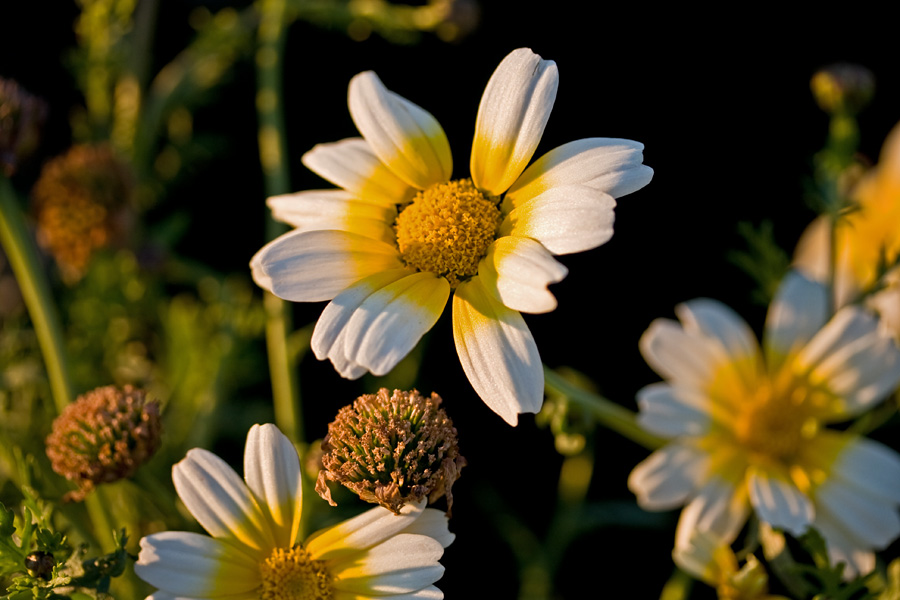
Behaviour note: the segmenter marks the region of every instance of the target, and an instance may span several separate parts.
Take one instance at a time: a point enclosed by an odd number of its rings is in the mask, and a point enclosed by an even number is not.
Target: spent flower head
[[[864,66],[850,63],[837,63],[824,68],[816,72],[811,79],[810,85],[814,98],[821,109],[830,114],[857,114],[868,104],[874,94],[875,88],[875,79],[873,73]]]
[[[7,176],[11,176],[22,162],[35,151],[39,142],[40,132],[47,115],[47,105],[43,100],[26,92],[17,82],[0,77],[0,170]]]
[[[134,188],[134,179],[127,165],[119,159],[108,145],[76,145],[63,155],[53,159],[45,165],[32,191],[37,221],[37,236],[39,243],[51,253],[59,266],[63,278],[69,282],[75,282],[83,276],[94,252],[124,238],[129,227],[130,215],[129,207]]]
[[[79,500],[96,485],[129,477],[157,451],[160,442],[161,426],[158,401],[148,401],[143,391],[127,385],[120,389],[115,386],[100,387],[84,394],[71,404],[54,420],[51,433],[46,440],[46,451],[54,471],[77,484],[80,489],[67,495],[68,499]]]
[[[376,393],[360,396],[353,404],[343,407],[329,427],[322,444],[324,469],[319,472],[315,490],[331,504],[335,505],[326,482],[330,480],[340,483],[357,494],[365,501],[380,504],[398,515],[405,504],[419,502],[427,497],[430,503],[446,495],[449,513],[453,501],[451,489],[466,461],[459,453],[456,428],[440,405],[443,400],[434,392],[427,398],[414,389],[410,392],[395,390],[391,395],[385,387]]]

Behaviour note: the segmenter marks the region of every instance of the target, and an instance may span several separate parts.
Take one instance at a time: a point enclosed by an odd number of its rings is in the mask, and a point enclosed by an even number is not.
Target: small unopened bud
[[[848,63],[839,63],[822,69],[814,74],[810,84],[815,100],[822,110],[830,114],[847,114],[854,115],[860,112],[869,102],[874,94],[875,86],[875,78],[871,71],[862,66]]]
[[[0,170],[7,176],[11,176],[20,164],[32,154],[38,146],[41,130],[47,115],[47,106],[44,101],[28,93],[14,81],[0,77]]]
[[[134,179],[127,165],[119,159],[108,145],[79,145],[73,147],[65,154],[49,161],[43,168],[41,174],[32,191],[37,223],[37,241],[52,254],[64,279],[71,284],[84,275],[92,255],[98,249],[124,241],[130,228],[132,218],[130,205],[134,189]]]
[[[453,499],[451,489],[466,461],[459,453],[456,430],[444,410],[440,408],[441,398],[433,392],[430,397],[424,397],[415,390],[408,392],[396,390],[391,394],[383,387],[375,395],[364,395],[340,410],[322,443],[322,462],[324,470],[320,471],[316,485],[316,492],[334,506],[326,480],[338,482],[354,492],[365,501],[379,504],[398,514],[405,503],[421,501],[425,497],[431,502],[446,495],[449,514]]]
[[[147,401],[144,392],[128,385],[120,389],[114,386],[106,386],[90,391],[65,408],[61,415],[54,420],[51,433],[46,440],[46,451],[54,471],[77,484],[80,489],[67,495],[68,500],[80,501],[94,486],[132,476],[140,466],[152,456],[159,446],[161,430],[158,402]]]
[[[56,561],[52,554],[44,551],[36,551],[27,555],[24,560],[24,564],[29,574],[34,577],[39,577],[48,581],[56,564]]]

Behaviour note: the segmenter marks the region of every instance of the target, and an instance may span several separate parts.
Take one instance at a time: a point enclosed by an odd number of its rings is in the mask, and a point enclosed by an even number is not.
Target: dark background
[[[536,156],[570,140],[593,136],[630,138],[645,143],[644,161],[656,171],[651,184],[619,202],[613,240],[598,249],[560,259],[571,270],[567,279],[553,287],[560,306],[554,313],[526,317],[546,365],[569,365],[587,374],[607,397],[633,409],[635,391],[658,378],[642,361],[636,341],[654,317],[670,317],[676,303],[701,296],[719,299],[738,310],[760,332],[766,308],[749,301],[755,283],[725,258],[728,250],[744,248],[737,223],[771,220],[777,241],[789,252],[814,214],[803,200],[813,154],[823,146],[829,121],[809,94],[809,78],[818,68],[839,61],[859,62],[872,70],[878,83],[875,99],[861,117],[861,152],[875,161],[883,138],[900,117],[896,40],[892,22],[860,2],[832,14],[810,13],[788,19],[781,11],[723,9],[702,11],[677,4],[666,9],[564,1],[536,3],[483,0],[479,28],[458,43],[446,43],[426,34],[417,46],[394,45],[375,35],[362,42],[300,22],[291,26],[286,56],[285,101],[293,189],[331,187],[301,166],[300,155],[315,144],[357,135],[346,108],[346,85],[357,72],[373,68],[389,88],[430,111],[446,129],[454,155],[454,177],[468,176],[468,156],[480,94],[495,67],[509,51],[525,45],[560,67],[560,85],[555,107]],[[560,461],[550,433],[526,414],[514,430],[492,413],[469,387],[454,352],[448,311],[429,335],[417,388],[440,393],[460,432],[462,452],[470,462],[456,488],[451,527],[459,536],[442,561],[448,571],[439,585],[450,599],[464,596],[515,598],[518,578],[510,549],[494,526],[502,515],[518,517],[542,535],[552,515]],[[219,151],[176,186],[166,203],[192,214],[192,229],[178,250],[225,272],[246,272],[250,257],[263,243],[264,195],[257,154],[253,66],[245,59],[217,95],[195,113],[195,131],[219,134]],[[7,3],[0,12],[0,71],[49,101],[52,113],[42,154],[54,156],[69,146],[68,110],[82,101],[62,57],[74,41],[71,25],[78,10],[65,2]],[[623,582],[630,598],[655,598],[671,573],[670,553],[677,513],[647,522],[649,529],[610,527],[588,533],[569,549],[556,582],[559,598],[612,596]],[[321,437],[336,408],[378,385],[375,381],[343,382],[330,366],[309,357],[301,366],[301,387],[307,410],[307,438]],[[648,452],[602,428],[594,438],[596,465],[589,496],[594,501],[634,504],[625,484],[628,473]],[[163,1],[153,59],[158,68],[191,38],[186,15],[201,2]],[[296,305],[295,318],[299,326],[315,320],[324,305]],[[201,3],[214,11],[226,3]]]

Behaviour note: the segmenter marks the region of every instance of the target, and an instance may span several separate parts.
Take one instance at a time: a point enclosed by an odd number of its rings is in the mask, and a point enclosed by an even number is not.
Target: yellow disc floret
[[[298,544],[292,548],[277,548],[260,565],[262,584],[259,590],[259,600],[331,600],[333,596],[333,577],[328,571],[324,562],[311,559],[308,552]]]
[[[479,262],[494,239],[501,215],[495,197],[488,196],[477,190],[469,178],[434,185],[418,193],[411,204],[400,212],[395,225],[398,246],[402,257],[407,265],[445,277],[454,288],[462,281],[476,274]]]

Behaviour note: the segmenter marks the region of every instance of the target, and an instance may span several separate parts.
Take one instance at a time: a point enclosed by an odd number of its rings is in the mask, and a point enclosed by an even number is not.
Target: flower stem
[[[290,188],[288,169],[285,160],[286,152],[282,90],[283,53],[286,37],[287,10],[285,0],[259,0],[257,6],[260,16],[256,57],[257,91],[256,101],[259,124],[258,141],[266,195],[271,196],[288,192]],[[266,292],[264,302],[267,318],[266,335],[276,423],[288,438],[302,445],[304,436],[298,383],[294,364],[290,357],[288,339],[292,326],[289,305],[273,295]],[[267,215],[266,238],[271,240],[282,232],[282,227]]]
[[[34,327],[44,360],[57,414],[61,412],[72,400],[72,391],[66,368],[60,322],[51,298],[49,285],[40,266],[37,251],[28,236],[25,221],[18,206],[12,184],[4,175],[0,174],[0,241],[6,253]]]
[[[638,425],[635,414],[622,406],[615,404],[603,397],[583,389],[574,385],[544,365],[545,387],[568,398],[591,413],[597,421],[627,438],[649,449],[655,449],[665,444],[664,440],[645,431]]]

